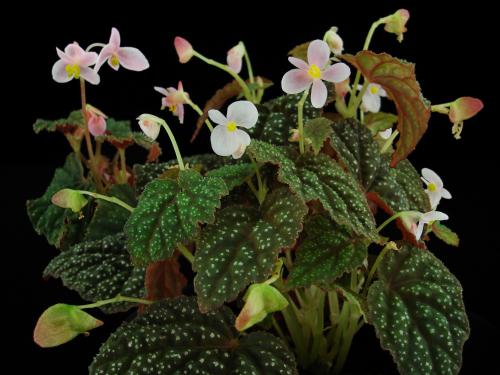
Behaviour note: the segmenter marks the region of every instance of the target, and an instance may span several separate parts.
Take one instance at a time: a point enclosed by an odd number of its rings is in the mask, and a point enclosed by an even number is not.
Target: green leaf
[[[227,207],[219,212],[215,223],[205,228],[198,244],[193,267],[198,273],[195,279],[195,289],[198,295],[198,302],[202,311],[207,311],[221,305],[226,301],[230,301],[237,297],[238,293],[251,283],[264,281],[271,273],[279,252],[282,248],[291,247],[295,242],[302,227],[302,221],[308,209],[303,202],[286,188],[281,188],[270,193],[259,211],[255,208],[237,205]]]
[[[353,230],[356,234],[364,236],[374,241],[378,241],[378,235],[375,230],[374,219],[371,213],[364,195],[355,179],[347,173],[333,160],[324,154],[314,155],[306,154],[298,156],[289,148],[279,147],[259,141],[253,140],[248,149],[259,162],[268,162],[279,166],[278,179],[289,186],[302,199],[307,202],[315,200],[319,200],[325,209],[336,222]]]
[[[217,177],[204,177],[194,170],[184,170],[179,172],[178,180],[166,179],[155,180],[147,185],[137,207],[131,215],[125,226],[125,231],[128,237],[128,248],[133,257],[140,263],[146,263],[171,257],[179,242],[185,242],[193,240],[198,230],[200,223],[213,223],[215,209],[220,207],[220,198],[228,193],[226,185],[222,179]]]
[[[317,216],[312,218],[306,223],[305,228],[306,237],[301,243],[296,251],[296,260],[289,276],[288,285],[292,287],[303,286],[308,286],[312,284],[329,284],[336,279],[342,276],[345,272],[349,272],[359,267],[367,256],[367,247],[363,240],[351,236],[349,232],[325,216]]]
[[[228,190],[232,190],[233,188],[242,184],[255,173],[255,168],[253,164],[247,163],[242,164],[228,165],[210,171],[205,175],[208,177],[217,177],[223,179],[227,186]]]
[[[332,130],[331,126],[332,122],[328,119],[323,117],[318,118],[314,119],[307,122],[304,127],[304,138],[311,143],[313,150],[316,155],[319,153],[322,148],[325,141],[330,137]]]
[[[388,113],[380,112],[374,113],[368,112],[370,113],[365,114],[364,123],[368,128],[371,131],[372,135],[376,135],[378,132],[386,130],[392,127],[398,121],[398,117],[392,113]]]
[[[70,341],[81,334],[86,334],[88,331],[103,325],[103,322],[93,317],[76,306],[58,303],[52,306],[44,311],[38,320],[34,332],[34,340],[40,347],[45,348],[54,347]]]
[[[160,176],[169,168],[177,165],[177,160],[174,159],[164,163],[136,164],[133,169],[136,180],[136,189],[138,193],[142,193],[146,185]],[[214,154],[201,154],[183,158],[184,162],[192,166],[200,166],[203,173],[223,166],[227,163],[226,159]]]
[[[355,120],[345,120],[334,123],[331,139],[331,144],[335,151],[339,160],[351,174],[355,175],[369,199],[375,202],[390,214],[402,211],[414,210],[422,212],[430,212],[430,202],[422,186],[419,174],[415,170],[409,161],[405,160],[400,162],[395,168],[391,168],[388,155],[381,155],[379,146],[368,129]]]
[[[77,291],[84,300],[94,302],[115,297],[119,294],[131,297],[143,297],[145,293],[144,284],[145,267],[133,267],[130,261],[130,257],[126,249],[126,239],[123,233],[119,233],[100,240],[83,242],[74,246],[67,251],[61,253],[51,261],[44,271],[44,277],[50,276],[62,279],[64,285],[70,289]],[[112,313],[120,311],[125,311],[134,306],[134,304],[124,302],[105,305],[100,307],[105,313]]]
[[[447,244],[453,246],[458,247],[460,241],[458,235],[449,228],[439,222],[434,222],[432,226],[432,232],[441,240]]]
[[[307,53],[309,45],[312,42],[308,41],[296,46],[291,50],[288,53],[289,56],[294,56],[292,57],[298,58],[302,60],[307,61]]]
[[[54,176],[48,188],[42,197],[27,201],[27,208],[28,215],[37,233],[45,236],[50,244],[60,248],[65,248],[78,241],[82,235],[87,221],[89,204],[85,208],[84,213],[85,219],[81,219],[79,214],[73,212],[69,209],[62,208],[52,204],[51,200],[53,195],[64,188],[69,188],[79,190],[89,190],[90,186],[85,180],[83,176],[83,169],[75,153],[71,153],[67,158],[63,167],[56,169]]]
[[[429,251],[405,245],[400,251],[392,251],[385,256],[377,270],[379,279],[370,286],[368,295],[369,319],[373,324],[383,347],[390,351],[401,374],[458,374],[462,361],[462,349],[470,330],[462,299],[462,288],[458,281],[441,262]]]
[[[53,132],[57,130],[64,132],[67,131],[72,131],[78,128],[84,128],[85,126],[81,110],[77,110],[71,112],[67,118],[55,120],[51,120],[37,119],[33,126],[33,131],[37,134],[43,131]]]
[[[122,232],[125,224],[130,215],[130,212],[122,207],[110,202],[102,200],[97,200],[97,207],[91,220],[87,228],[85,239],[86,241],[97,240],[116,233]],[[112,186],[106,195],[117,198],[123,201],[133,207],[136,206],[137,202],[133,188],[127,184],[119,184]]]
[[[368,82],[380,84],[386,91],[389,98],[395,102],[398,114],[398,123],[397,128],[400,134],[395,151],[392,157],[391,166],[395,166],[399,162],[405,159],[412,152],[427,129],[431,111],[430,103],[423,98],[419,84],[416,80],[414,64],[403,61],[384,53],[378,54],[365,50],[353,55],[343,55],[342,58],[359,69]]]
[[[233,327],[235,317],[230,309],[226,307],[206,315],[200,313],[197,307],[195,298],[182,297],[153,304],[146,313],[123,325],[114,333],[100,349],[89,369],[90,375],[153,374],[175,375],[180,374],[200,374],[211,375],[228,374],[251,375],[298,375],[294,356],[280,339],[268,333],[258,332],[240,336]]]

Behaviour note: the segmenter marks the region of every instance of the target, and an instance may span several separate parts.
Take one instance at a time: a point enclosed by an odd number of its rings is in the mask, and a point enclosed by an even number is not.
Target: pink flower
[[[231,70],[235,72],[235,73],[239,73],[241,71],[242,65],[242,60],[245,53],[245,49],[243,43],[240,42],[235,46],[230,49],[227,54],[227,64]]]
[[[181,81],[179,81],[177,90],[172,87],[166,88],[158,87],[154,87],[155,90],[163,95],[162,102],[162,109],[168,107],[173,114],[179,118],[179,122],[183,125],[184,117],[184,104],[186,104],[189,98],[189,94],[183,90],[183,85]]]
[[[174,45],[177,53],[179,57],[179,61],[182,63],[187,63],[192,57],[194,53],[194,51],[191,44],[185,39],[181,37],[177,36],[174,40]]]
[[[476,115],[484,106],[481,100],[476,98],[470,97],[461,97],[456,100],[450,105],[450,109],[448,115],[450,120],[453,124],[452,133],[456,139],[460,139],[464,121]]]
[[[75,42],[66,46],[63,52],[57,48],[55,48],[60,59],[53,65],[52,72],[53,79],[59,83],[63,83],[68,82],[74,78],[78,79],[81,77],[92,84],[96,85],[100,82],[100,78],[96,71],[88,67],[95,64],[97,59],[97,54],[94,52],[86,52]]]
[[[307,63],[300,59],[289,56],[289,61],[299,69],[292,69],[283,76],[281,83],[283,91],[289,94],[296,94],[305,91],[312,85],[311,98],[312,105],[316,108],[320,108],[324,106],[327,98],[327,89],[322,80],[335,83],[339,83],[347,79],[350,75],[350,69],[345,63],[337,63],[332,65],[328,65],[329,61],[330,51],[328,44],[320,40],[315,40],[309,44],[307,56],[309,58]]]
[[[403,38],[403,34],[407,31],[406,24],[410,17],[409,11],[405,9],[400,9],[393,14],[384,18],[383,20],[385,24],[384,29],[387,32],[396,34],[399,42],[402,42]]]
[[[112,28],[110,39],[108,44],[104,47],[102,49],[99,55],[95,68],[97,72],[105,62],[108,61],[109,66],[115,70],[119,69],[120,65],[129,70],[136,71],[141,71],[146,69],[149,67],[149,63],[145,56],[137,48],[131,47],[120,47],[121,41],[119,32],[116,28]]]
[[[107,116],[103,112],[96,108],[92,106],[87,104],[88,122],[88,126],[90,133],[94,136],[100,136],[105,134],[107,125],[106,120]]]

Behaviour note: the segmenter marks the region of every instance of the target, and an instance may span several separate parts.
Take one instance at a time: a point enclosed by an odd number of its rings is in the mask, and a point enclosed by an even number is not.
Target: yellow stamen
[[[229,121],[226,126],[228,131],[231,132],[232,132],[236,131],[237,127],[237,126],[236,122],[232,121]]]
[[[435,192],[437,190],[437,186],[433,183],[429,183],[427,187],[430,192]]]
[[[370,88],[371,95],[372,94],[377,94],[379,90],[379,88],[377,86],[373,85]]]
[[[68,64],[65,69],[67,73],[68,77],[74,77],[75,79],[79,79],[80,77],[80,67],[76,64]]]
[[[115,54],[111,57],[110,62],[112,66],[117,67],[119,64],[119,59],[117,55]]]
[[[175,105],[170,106],[168,107],[171,112],[174,113],[176,112],[176,108],[177,106]]]
[[[308,74],[314,79],[318,79],[321,78],[321,71],[317,65],[313,64],[311,64],[308,70]]]

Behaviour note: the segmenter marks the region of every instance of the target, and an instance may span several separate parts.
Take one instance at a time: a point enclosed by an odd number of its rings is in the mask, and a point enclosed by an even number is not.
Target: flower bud
[[[403,34],[407,31],[406,24],[410,17],[409,11],[405,9],[400,9],[393,14],[384,18],[382,22],[386,24],[384,28],[387,32],[396,34],[399,42],[402,42],[403,38]]]
[[[86,198],[79,192],[75,190],[69,189],[62,189],[53,195],[51,199],[52,203],[57,206],[63,208],[68,208],[75,212],[79,212],[88,202]]]
[[[481,100],[471,97],[460,97],[453,102],[450,106],[450,109],[448,115],[451,122],[453,123],[452,132],[456,139],[460,139],[464,120],[469,119],[477,114],[484,106]]]
[[[145,134],[145,135],[155,141],[158,136],[160,131],[161,125],[159,121],[160,119],[154,115],[146,114],[141,114],[137,119],[139,123],[140,128]]]
[[[174,40],[174,44],[177,54],[178,54],[180,63],[187,63],[192,57],[194,53],[194,51],[191,44],[185,39],[181,37],[177,36]]]
[[[328,45],[330,48],[334,55],[338,55],[342,54],[343,48],[343,41],[341,37],[337,34],[338,28],[336,27],[331,27],[327,32],[325,35],[325,40]]]
[[[227,54],[227,64],[232,71],[236,73],[240,73],[242,66],[242,60],[245,53],[245,49],[243,43],[241,42],[235,46],[230,49]]]

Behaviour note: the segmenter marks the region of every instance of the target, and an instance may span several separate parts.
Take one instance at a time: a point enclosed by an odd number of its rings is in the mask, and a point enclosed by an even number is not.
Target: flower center
[[[430,192],[434,192],[438,189],[437,188],[436,184],[432,183],[429,183],[427,187]]]
[[[373,94],[377,94],[379,90],[379,88],[377,86],[373,85],[370,88],[370,93]]]
[[[75,79],[79,79],[80,77],[80,67],[76,64],[68,64],[65,69],[67,73],[68,77],[74,77]]]
[[[308,70],[308,74],[314,79],[318,79],[321,78],[321,71],[317,65],[313,64],[311,64]]]
[[[110,60],[111,65],[115,67],[117,67],[119,64],[119,59],[117,55],[115,54],[113,54]]]
[[[236,122],[232,121],[229,121],[226,126],[228,131],[231,132],[232,132],[236,131],[237,127],[237,126]]]
[[[177,107],[176,105],[172,105],[168,107],[171,112],[175,114],[176,112]]]

